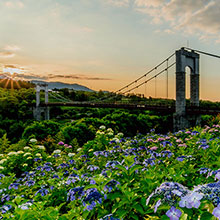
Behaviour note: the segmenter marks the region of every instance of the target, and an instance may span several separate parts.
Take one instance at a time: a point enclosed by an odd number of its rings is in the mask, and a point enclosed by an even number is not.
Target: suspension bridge
[[[79,102],[69,100],[57,94],[56,96],[51,93],[48,93],[48,88],[46,84],[36,85],[36,105],[34,109],[34,115],[37,121],[41,119],[41,113],[44,112],[45,118],[47,121],[49,118],[49,107],[56,106],[88,107],[93,108],[113,108],[136,109],[149,110],[163,113],[164,114],[173,114],[173,125],[174,131],[200,125],[202,114],[220,114],[220,109],[216,108],[204,108],[199,105],[200,87],[200,75],[199,66],[200,54],[210,56],[217,58],[220,58],[220,56],[202,51],[189,48],[183,47],[169,56],[160,63],[130,83],[126,85],[102,99],[99,99],[95,101]],[[114,98],[119,95],[123,96],[132,93],[137,89],[145,86],[145,94],[146,92],[146,87],[150,82],[155,81],[155,97],[156,95],[156,79],[165,74],[166,92],[166,97],[169,98],[169,71],[173,68],[175,68],[176,99],[174,104],[158,104],[147,102],[125,103],[115,100]],[[186,67],[189,67],[190,71],[190,105],[186,105]],[[40,104],[40,91],[45,90],[45,102]],[[48,94],[58,101],[59,102],[49,102]]]

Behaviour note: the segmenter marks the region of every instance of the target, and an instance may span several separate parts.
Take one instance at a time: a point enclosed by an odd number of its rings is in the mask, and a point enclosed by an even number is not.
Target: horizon
[[[18,79],[55,81],[72,84],[76,83],[97,91],[116,91],[145,73],[181,47],[186,46],[216,54],[220,54],[220,32],[219,15],[220,3],[216,0],[189,0],[185,1],[177,0],[81,0],[77,1],[41,0],[37,1],[29,0],[2,0],[0,4],[0,12],[2,16],[0,23],[1,34],[0,39],[0,74],[13,75]],[[218,72],[220,68],[220,63],[218,59],[201,56],[200,66],[201,71],[200,96],[201,100],[220,101],[218,83],[220,79]],[[163,78],[158,78],[156,92],[153,83],[146,87],[144,86],[134,92],[157,98],[166,98],[166,88]],[[175,98],[175,78],[174,69],[169,74],[169,98]],[[187,79],[187,99],[189,96],[189,73]]]

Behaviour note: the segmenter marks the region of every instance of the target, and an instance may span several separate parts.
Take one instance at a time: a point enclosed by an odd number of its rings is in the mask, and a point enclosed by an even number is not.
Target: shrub
[[[72,124],[65,126],[62,130],[63,135],[65,139],[65,143],[71,143],[72,140],[76,138],[80,146],[81,146],[89,140],[92,140],[95,136],[95,128],[94,130],[93,126],[88,126],[84,123],[77,123],[76,125]]]
[[[32,124],[26,127],[22,135],[22,137],[27,139],[32,135],[34,134],[35,138],[40,141],[41,140],[45,139],[48,135],[54,136],[55,135],[59,132],[60,128],[60,124],[56,122],[52,121],[34,121]]]

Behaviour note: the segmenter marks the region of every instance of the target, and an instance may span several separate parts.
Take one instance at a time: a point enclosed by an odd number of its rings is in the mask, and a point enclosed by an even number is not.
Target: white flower
[[[32,154],[28,152],[23,155],[25,157],[30,155]]]
[[[32,157],[27,157],[27,161],[28,160],[32,159]]]
[[[70,157],[72,157],[76,154],[74,153],[68,153],[69,158]]]
[[[23,163],[23,167],[25,167],[29,165],[25,163],[24,165]]]
[[[119,143],[120,142],[118,138],[116,137],[111,140],[114,141],[117,143]]]
[[[17,154],[23,154],[25,152],[21,151],[17,151]]]
[[[38,145],[37,147],[42,150],[45,150],[45,147],[42,145]]]
[[[121,138],[122,137],[125,135],[121,132],[116,135]]]
[[[37,157],[41,157],[41,154],[39,153],[36,154]]]
[[[105,130],[107,128],[103,125],[98,128],[101,130]]]
[[[8,154],[9,156],[18,154],[15,152],[9,152]]]
[[[17,207],[23,210],[25,210],[29,209],[30,206],[32,206],[32,203],[28,202],[26,203],[25,203],[21,205],[20,205]]]
[[[0,164],[2,164],[8,160],[6,159],[2,159],[1,161],[0,159]]]
[[[98,134],[106,134],[102,131],[99,130],[95,133]]]
[[[114,133],[113,132],[112,128],[108,128],[107,131],[108,132]]]
[[[59,150],[54,150],[53,153],[56,154],[60,154],[61,152],[61,150],[57,149]]]
[[[25,145],[24,150],[31,150],[31,148],[27,146],[26,147]]]
[[[0,165],[0,170],[3,170],[5,168],[1,166]]]
[[[0,154],[0,157],[4,157],[4,154]]]
[[[78,148],[77,150],[78,152],[81,151],[82,148]]]
[[[36,139],[32,138],[31,140],[30,138],[30,143],[36,143],[38,141]]]

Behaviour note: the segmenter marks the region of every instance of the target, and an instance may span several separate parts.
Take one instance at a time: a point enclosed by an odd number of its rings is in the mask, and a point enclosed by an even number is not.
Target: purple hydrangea
[[[215,208],[214,209],[212,213],[213,215],[219,219],[220,219],[220,204]]]
[[[171,220],[179,220],[180,216],[181,218],[182,212],[178,209],[176,209],[176,208],[172,206],[166,213],[166,214],[170,219]]]

